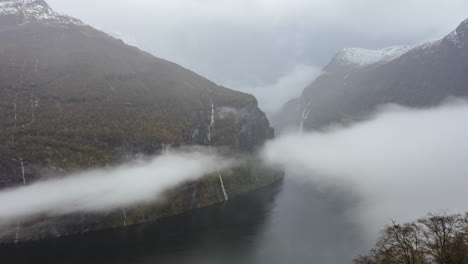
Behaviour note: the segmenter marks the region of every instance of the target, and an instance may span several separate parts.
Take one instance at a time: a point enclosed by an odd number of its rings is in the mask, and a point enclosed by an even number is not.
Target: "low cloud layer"
[[[238,90],[255,95],[259,102],[260,108],[269,114],[279,111],[283,105],[291,99],[299,97],[304,88],[311,84],[320,73],[322,71],[318,67],[307,65],[296,65],[292,70],[284,74],[277,80],[273,83],[268,85],[263,85],[252,87],[237,87]],[[227,87],[231,87],[228,83]]]
[[[468,156],[465,152],[468,148],[468,102],[458,102],[427,110],[408,109],[396,106],[389,106],[382,109],[372,120],[358,124],[349,128],[332,128],[325,132],[285,135],[269,143],[263,151],[266,162],[283,166],[289,171],[289,175],[302,175],[314,183],[328,188],[335,187],[351,191],[360,199],[359,208],[350,208],[349,216],[365,225],[372,235],[392,218],[403,221],[415,219],[429,212],[441,209],[448,209],[454,212],[462,212],[468,209],[466,202],[468,198]]]
[[[399,44],[417,44],[425,40],[443,37],[455,28],[468,15],[468,0],[398,0],[394,1],[380,0],[192,0],[48,0],[49,4],[58,11],[80,18],[85,22],[109,32],[115,32],[131,43],[151,52],[155,55],[180,64],[220,84],[231,82],[234,89],[244,86],[256,86],[273,82],[286,72],[290,72],[298,64],[324,66],[339,49],[347,47],[379,48]]]
[[[288,172],[286,177],[300,177],[325,190],[343,191],[351,199],[360,201],[345,214],[352,220],[364,225],[370,236],[374,236],[379,229],[392,218],[401,221],[412,220],[434,210],[448,209],[454,212],[465,211],[468,198],[468,156],[465,152],[468,148],[468,102],[453,102],[437,108],[422,110],[390,106],[385,107],[370,120],[345,128],[331,128],[325,132],[295,133],[282,136],[267,143],[261,154],[265,162],[273,166],[284,166]],[[0,224],[39,214],[57,215],[75,212],[92,212],[119,208],[164,198],[164,192],[181,184],[240,163],[210,153],[202,152],[175,152],[144,161],[141,160],[114,168],[88,171],[74,174],[62,179],[52,180],[0,192]]]
[[[95,212],[124,207],[146,202],[157,201],[164,198],[164,192],[185,182],[199,179],[203,176],[229,167],[234,163],[219,157],[212,153],[198,151],[185,153],[171,153],[147,160],[139,160],[122,166],[106,169],[101,169],[82,172],[70,175],[64,178],[35,183],[29,186],[17,188],[0,192],[0,223],[7,223],[40,214],[57,215],[78,212]]]

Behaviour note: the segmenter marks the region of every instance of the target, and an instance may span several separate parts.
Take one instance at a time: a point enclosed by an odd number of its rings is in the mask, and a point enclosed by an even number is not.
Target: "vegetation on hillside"
[[[28,182],[40,174],[34,168],[58,168],[67,170],[105,166],[135,153],[154,154],[160,152],[164,145],[178,146],[185,145],[208,145],[207,134],[211,116],[211,103],[213,103],[217,115],[221,108],[248,109],[242,120],[230,116],[216,120],[211,145],[228,146],[237,149],[247,150],[263,143],[267,138],[270,129],[267,119],[256,106],[256,101],[253,96],[221,87],[198,75],[175,64],[155,57],[87,26],[70,26],[62,28],[47,24],[33,23],[21,26],[0,27],[0,124],[2,128],[0,136],[0,188],[21,183],[19,175],[20,157],[25,163]],[[245,119],[255,119],[254,125],[246,124]],[[245,130],[254,132],[244,136],[240,135]],[[248,136],[252,137],[247,144],[242,144]]]

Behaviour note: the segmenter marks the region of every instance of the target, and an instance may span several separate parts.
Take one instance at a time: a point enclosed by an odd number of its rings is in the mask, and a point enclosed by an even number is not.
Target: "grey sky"
[[[317,73],[317,69],[325,65],[337,50],[347,47],[379,48],[399,44],[415,44],[428,40],[442,37],[455,28],[460,22],[468,17],[468,1],[463,0],[269,0],[69,0],[47,0],[56,11],[74,16],[93,26],[123,38],[130,44],[134,44],[158,56],[180,64],[218,83],[236,89],[253,92],[259,97],[270,89],[275,91],[288,90],[273,98],[273,102],[263,98],[263,105],[270,110],[277,108],[278,102],[299,94],[304,83],[310,82]],[[289,76],[299,76],[303,79],[292,81]],[[284,82],[288,77],[292,84]],[[304,74],[304,70],[308,70],[310,74]],[[283,84],[278,84],[283,79]]]

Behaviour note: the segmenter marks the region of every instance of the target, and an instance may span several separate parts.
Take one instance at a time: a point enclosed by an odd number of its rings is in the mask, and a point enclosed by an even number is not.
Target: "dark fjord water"
[[[363,246],[363,233],[359,226],[346,219],[345,212],[355,203],[350,197],[298,180],[293,180],[286,177],[285,181],[252,193],[246,194],[224,203],[163,220],[159,222],[65,238],[0,248],[1,263],[23,263],[46,264],[86,263],[113,264],[126,263],[130,264],[151,263],[202,263],[206,264],[241,263],[269,264],[300,263],[351,263],[352,258],[356,256]]]

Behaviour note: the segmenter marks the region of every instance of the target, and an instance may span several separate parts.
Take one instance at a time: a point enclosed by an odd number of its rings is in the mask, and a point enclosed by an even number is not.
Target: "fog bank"
[[[261,109],[266,112],[269,117],[280,110],[282,106],[290,100],[300,96],[304,88],[313,82],[321,72],[320,68],[315,66],[299,64],[295,66],[292,70],[281,75],[274,83],[256,86],[237,86],[236,90],[252,94],[257,98]],[[233,85],[227,82],[226,87],[233,87]]]
[[[394,106],[385,106],[371,120],[346,128],[333,127],[324,132],[314,132],[302,134],[295,133],[283,136],[268,143],[263,152],[264,159],[269,163],[283,166],[292,173],[287,175],[303,175],[312,182],[325,188],[335,187],[352,191],[360,200],[358,207],[349,209],[349,216],[364,224],[372,235],[392,218],[401,221],[413,220],[437,209],[448,209],[453,212],[466,211],[468,196],[468,156],[465,152],[468,148],[468,102],[453,102],[437,108],[424,110],[411,109]]]
[[[186,67],[219,84],[231,83],[234,89],[247,86],[253,87],[273,83],[286,72],[292,71],[297,64],[325,66],[333,55],[342,48],[357,47],[376,49],[394,45],[414,45],[427,40],[438,39],[446,35],[465,19],[468,12],[468,0],[407,0],[403,1],[371,0],[219,0],[215,1],[201,0],[131,0],[47,0],[56,11],[80,18],[86,23],[109,32],[114,32],[125,40],[155,55]]]
[[[468,156],[465,152],[468,147],[468,103],[458,101],[437,108],[422,110],[404,108],[397,106],[385,106],[371,119],[346,128],[336,127],[321,132],[293,133],[282,136],[267,143],[260,154],[265,162],[273,166],[279,165],[286,167],[287,177],[303,177],[310,183],[331,193],[339,192],[353,201],[353,206],[347,209],[344,215],[357,223],[363,224],[371,236],[392,218],[401,221],[410,221],[437,209],[448,209],[453,212],[466,211],[468,176]],[[0,223],[6,223],[37,214],[57,215],[75,212],[94,212],[120,208],[164,198],[164,192],[185,182],[199,179],[204,176],[240,163],[205,151],[175,152],[150,159],[137,161],[117,167],[75,173],[64,178],[47,181],[0,192]]]
[[[193,152],[174,152],[150,159],[140,159],[127,164],[112,168],[86,171],[69,175],[64,178],[35,183],[29,186],[16,188],[0,192],[0,223],[6,223],[38,214],[58,215],[76,212],[97,212],[129,206],[144,202],[155,201],[164,198],[164,192],[185,182],[199,179],[203,176],[229,167],[235,163],[219,157],[213,153],[205,151],[197,151]]]

